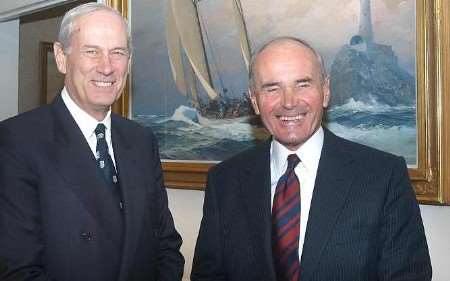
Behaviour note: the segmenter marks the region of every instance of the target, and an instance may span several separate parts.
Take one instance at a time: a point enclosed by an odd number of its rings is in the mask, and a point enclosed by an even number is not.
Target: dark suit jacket
[[[334,135],[325,129],[324,143],[317,173],[300,267],[301,281],[317,281],[338,280],[349,281],[372,280],[431,280],[431,266],[420,213],[408,176],[404,159],[347,141]],[[209,280],[250,281],[275,280],[271,249],[271,242],[270,141],[218,165],[210,171],[205,195],[204,212],[195,252],[191,277],[192,281]]]
[[[167,195],[164,187],[157,145],[154,137],[150,131],[118,115],[112,114],[112,139],[124,206],[124,210],[120,210],[96,168],[96,161],[83,135],[61,99],[57,97],[52,104],[18,116],[0,123],[0,280],[118,281],[133,280],[180,280],[183,272],[184,260],[179,250],[181,238],[174,228],[173,220],[168,208]],[[116,239],[123,235],[122,242]]]

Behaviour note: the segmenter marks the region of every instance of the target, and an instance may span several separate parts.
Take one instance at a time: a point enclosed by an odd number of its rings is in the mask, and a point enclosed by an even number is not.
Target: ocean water
[[[151,128],[157,137],[159,142],[161,158],[167,160],[200,161],[220,161],[230,157],[235,154],[267,139],[268,135],[264,128],[250,125],[244,118],[232,121],[226,120],[210,120],[198,117],[195,109],[185,106],[180,106],[169,116],[147,115],[143,114],[134,116],[134,120],[143,125]],[[346,104],[328,109],[326,126],[336,134],[345,138],[405,157],[409,166],[414,167],[417,162],[417,136],[415,107],[400,106],[394,107],[375,103],[367,104],[351,100]]]
[[[181,106],[175,110],[172,116],[144,115],[135,116],[133,119],[139,123],[152,129],[153,133],[157,136],[159,143],[161,158],[167,160],[200,161],[221,161],[266,139],[268,135],[263,128],[259,128],[249,124],[243,119],[234,121],[199,119],[195,109],[185,106]]]
[[[413,106],[391,106],[375,103],[368,104],[360,102],[355,102],[352,98],[349,102],[341,106],[336,106],[328,110],[327,119],[327,127],[337,135],[341,136],[350,140],[360,143],[404,157],[409,167],[413,168],[417,166],[417,133],[416,108]]]

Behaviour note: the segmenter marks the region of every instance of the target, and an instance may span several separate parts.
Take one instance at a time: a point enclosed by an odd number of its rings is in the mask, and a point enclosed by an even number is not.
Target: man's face
[[[319,62],[312,51],[298,43],[287,41],[274,43],[261,52],[256,59],[254,67],[254,84],[250,92],[252,103],[256,113],[260,115],[264,124],[273,137],[290,150],[295,150],[311,137],[320,126],[323,114],[323,109],[328,106],[329,98],[329,85],[328,80],[321,82]]]
[[[123,23],[117,15],[107,11],[96,11],[76,18],[75,27],[70,39],[70,47],[64,51],[61,44],[55,43],[54,47],[57,64],[59,71],[65,75],[65,85],[69,94],[76,104],[89,114],[98,120],[102,120],[111,106],[119,97],[125,85],[128,71],[129,61],[129,51],[127,45],[127,32]]]

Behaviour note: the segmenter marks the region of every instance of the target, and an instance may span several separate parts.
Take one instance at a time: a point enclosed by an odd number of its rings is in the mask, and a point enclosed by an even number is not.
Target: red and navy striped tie
[[[300,160],[296,154],[292,154],[288,156],[288,166],[285,172],[280,178],[277,184],[273,200],[272,215],[272,246],[275,269],[277,277],[277,281],[299,281],[299,271],[300,267],[298,251],[300,230],[300,184],[294,170]]]

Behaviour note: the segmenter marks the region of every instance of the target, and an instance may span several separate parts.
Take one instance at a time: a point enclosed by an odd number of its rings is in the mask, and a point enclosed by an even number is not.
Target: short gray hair
[[[78,6],[70,10],[65,14],[61,23],[59,32],[58,36],[58,40],[62,45],[63,49],[66,51],[70,49],[70,38],[75,28],[77,18],[84,15],[97,11],[107,11],[112,13],[118,16],[122,20],[124,25],[127,32],[127,47],[131,55],[132,49],[132,44],[131,31],[128,22],[118,11],[111,7],[101,3],[90,2]]]
[[[250,89],[253,89],[255,85],[254,77],[255,65],[256,60],[260,53],[270,46],[282,42],[293,42],[301,45],[312,51],[316,57],[319,65],[321,83],[324,83],[327,77],[327,74],[323,59],[320,53],[313,48],[308,42],[302,39],[296,37],[286,36],[280,36],[282,37],[277,37],[270,40],[266,42],[261,46],[252,54],[249,67],[249,85]]]

